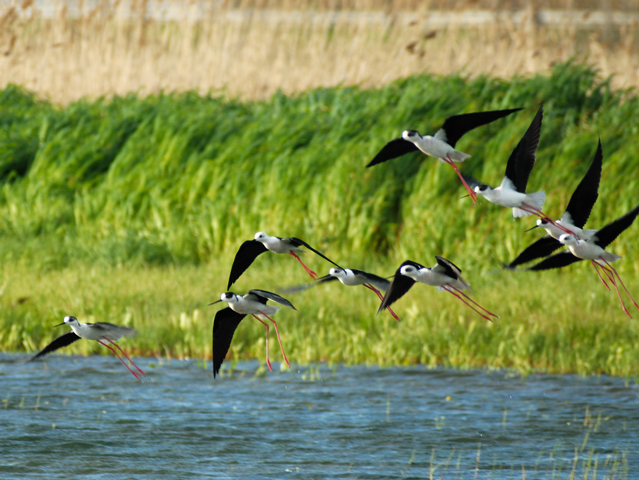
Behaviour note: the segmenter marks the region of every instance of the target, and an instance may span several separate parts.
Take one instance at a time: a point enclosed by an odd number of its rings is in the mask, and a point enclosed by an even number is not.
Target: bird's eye
[[[487,190],[488,186],[486,185],[478,185],[480,186],[476,187],[479,191],[483,191]]]

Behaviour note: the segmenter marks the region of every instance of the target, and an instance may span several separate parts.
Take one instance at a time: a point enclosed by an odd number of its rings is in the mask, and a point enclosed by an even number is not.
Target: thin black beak
[[[538,225],[536,225],[531,228],[526,230],[525,232],[528,232],[538,227]]]
[[[458,198],[462,199],[471,196],[468,194],[466,195],[464,195]]]
[[[223,300],[219,299],[221,300],[218,300],[207,305],[208,306],[210,306],[217,303],[221,302]]]
[[[61,326],[66,324],[64,323],[66,322],[63,322],[54,326],[55,327]]]

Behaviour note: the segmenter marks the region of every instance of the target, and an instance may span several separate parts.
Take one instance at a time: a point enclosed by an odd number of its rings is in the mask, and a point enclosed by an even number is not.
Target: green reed
[[[241,242],[260,230],[276,235],[301,237],[345,267],[365,268],[387,276],[407,257],[430,266],[436,254],[445,256],[463,268],[480,302],[503,317],[492,325],[479,318],[450,296],[419,285],[398,306],[402,324],[383,314],[375,318],[376,299],[369,291],[325,286],[292,297],[300,312],[281,312],[283,336],[291,359],[302,363],[318,361],[360,363],[514,367],[522,371],[547,371],[636,375],[637,330],[586,264],[572,266],[561,272],[505,272],[499,267],[540,236],[540,232],[523,233],[534,221],[514,221],[509,211],[481,201],[474,208],[451,168],[418,154],[367,169],[363,168],[384,143],[408,127],[432,134],[447,116],[462,112],[518,107],[526,110],[465,135],[457,147],[472,154],[461,171],[493,185],[501,182],[506,160],[542,102],[545,113],[537,164],[529,180],[530,191],[544,188],[548,195],[545,211],[558,218],[593,157],[598,137],[603,141],[604,164],[599,198],[586,227],[602,226],[636,205],[638,151],[634,113],[639,109],[633,91],[614,91],[588,67],[572,63],[556,65],[550,74],[504,81],[488,78],[414,76],[379,89],[338,88],[318,89],[292,97],[279,94],[264,102],[240,102],[212,94],[204,97],[191,93],[75,102],[62,109],[13,86],[0,92],[0,257],[3,263],[3,313],[0,317],[0,346],[4,349],[33,351],[57,333],[48,328],[66,314],[133,325],[142,333],[127,344],[140,354],[209,357],[212,311],[203,306],[223,292],[232,259]],[[294,259],[266,255],[236,284],[238,293],[255,287],[273,291],[287,283],[307,281]],[[632,227],[609,248],[624,257],[617,265],[631,291],[639,295],[634,279],[639,269]],[[263,332],[256,326],[239,329],[230,353],[233,358],[263,357]],[[70,350],[85,353],[96,348],[87,342]],[[307,255],[314,268],[324,273],[322,261]]]

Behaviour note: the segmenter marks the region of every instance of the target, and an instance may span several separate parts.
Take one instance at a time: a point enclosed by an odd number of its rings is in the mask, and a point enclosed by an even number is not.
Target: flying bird
[[[634,300],[616,270],[611,264],[622,257],[604,250],[611,243],[624,231],[630,227],[639,213],[639,205],[625,215],[608,224],[588,239],[579,239],[574,235],[564,234],[559,237],[559,242],[567,246],[569,250],[550,256],[527,270],[545,270],[563,267],[582,260],[590,260],[603,284],[610,290],[610,288],[599,271],[601,270],[615,288],[624,311],[630,318],[630,314],[626,308],[620,294],[616,279],[619,281],[634,305],[639,309],[639,305]]]
[[[294,237],[282,238],[268,235],[263,232],[257,232],[252,240],[244,241],[236,254],[230,273],[227,289],[229,289],[235,282],[254,261],[258,256],[267,251],[282,254],[288,253],[294,257],[303,267],[313,280],[319,276],[315,272],[309,269],[296,254],[305,251],[299,247],[304,247],[318,255],[339,268],[337,264],[302,240]]]
[[[339,268],[331,268],[328,275],[317,279],[314,283],[307,284],[286,289],[285,292],[298,292],[310,288],[319,284],[337,280],[347,286],[355,286],[362,285],[375,293],[380,300],[384,300],[381,291],[386,292],[391,282],[388,280],[371,273],[360,270]],[[399,321],[398,317],[389,306],[387,309],[394,318]]]
[[[514,109],[480,112],[457,115],[447,118],[442,126],[433,136],[427,135],[421,136],[417,130],[406,130],[402,132],[402,137],[389,141],[366,167],[372,166],[418,150],[427,155],[437,158],[453,167],[472,199],[476,202],[475,193],[470,189],[454,162],[462,162],[471,156],[455,149],[456,142],[466,133],[478,127],[487,124],[518,111],[522,108]]]
[[[541,212],[546,196],[544,190],[528,194],[525,192],[529,176],[535,163],[537,150],[539,142],[543,116],[543,106],[540,106],[531,124],[510,156],[507,163],[505,174],[501,183],[498,187],[494,188],[484,184],[474,185],[474,192],[482,196],[492,203],[513,209],[513,217],[518,218],[533,214],[553,222],[546,215]]]
[[[55,339],[39,352],[26,361],[30,362],[49,353],[66,346],[82,338],[90,340],[94,340],[111,350],[117,357],[138,380],[141,380],[140,376],[127,365],[122,358],[107,342],[115,346],[129,361],[137,370],[141,375],[146,376],[144,372],[138,367],[115,342],[125,336],[136,336],[136,331],[131,328],[118,326],[113,324],[104,322],[88,323],[80,323],[74,316],[65,316],[63,323],[54,326],[68,325],[73,329]]]
[[[286,307],[296,310],[291,302],[277,294],[262,290],[253,289],[244,295],[237,295],[232,292],[226,292],[222,294],[220,299],[208,305],[212,305],[221,302],[226,302],[229,306],[217,312],[214,320],[213,333],[213,373],[214,379],[219,371],[229,349],[235,331],[240,322],[246,315],[251,314],[266,327],[266,361],[268,368],[272,371],[269,356],[269,326],[263,319],[268,319],[273,323],[284,360],[290,366],[282,345],[277,323],[270,317],[279,311],[281,307],[267,304],[268,299],[274,301]]]
[[[431,269],[410,260],[403,262],[398,269],[385,295],[379,308],[378,313],[385,308],[387,308],[408,292],[415,282],[423,283],[431,286],[435,286],[440,290],[444,290],[453,295],[486,320],[492,321],[490,316],[499,318],[497,315],[487,310],[462,291],[471,286],[461,275],[461,269],[445,258],[436,255],[437,263]],[[474,307],[481,309],[485,314]]]
[[[559,236],[565,233],[575,235],[580,239],[587,240],[598,230],[592,229],[582,230],[598,197],[598,191],[602,168],[602,152],[601,141],[599,141],[595,155],[587,172],[574,192],[562,217],[552,223],[539,217],[534,228],[541,227],[545,229],[548,234],[529,246],[514,260],[505,267],[511,269],[538,258],[547,256],[563,245],[558,240]]]

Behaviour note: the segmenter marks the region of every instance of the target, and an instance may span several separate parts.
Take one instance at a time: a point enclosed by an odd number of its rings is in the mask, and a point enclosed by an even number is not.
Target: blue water
[[[523,377],[502,371],[458,371],[449,369],[354,367],[297,367],[288,371],[264,372],[257,362],[238,363],[233,373],[213,380],[209,364],[206,370],[198,362],[137,358],[136,362],[148,375],[139,383],[113,356],[75,357],[53,355],[42,361],[25,364],[15,363],[25,356],[0,355],[0,479],[46,478],[119,479],[250,478],[357,479],[424,478],[570,478],[571,472],[578,478],[639,478],[639,389],[620,378],[537,375]]]

